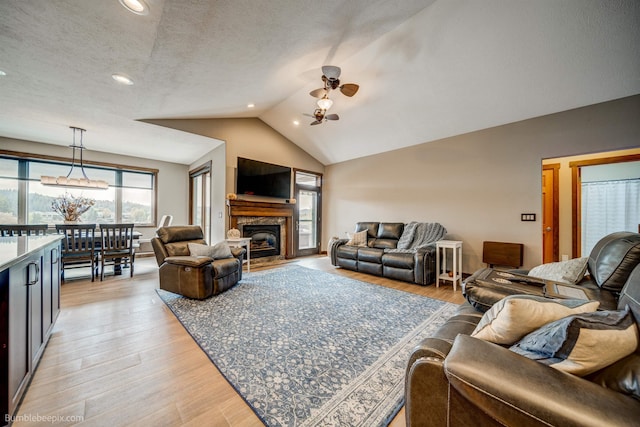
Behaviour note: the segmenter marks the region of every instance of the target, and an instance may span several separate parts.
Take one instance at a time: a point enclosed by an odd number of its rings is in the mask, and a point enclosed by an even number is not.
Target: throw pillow
[[[353,246],[357,246],[366,247],[367,245],[367,237],[368,229],[367,231],[366,229],[359,232],[357,232],[353,234],[349,234],[349,240],[346,244],[346,245]]]
[[[512,351],[565,372],[580,376],[588,375],[621,359],[634,352],[638,345],[638,329],[628,306],[624,310],[604,311],[573,315],[548,324],[526,336],[519,342],[510,348]]]
[[[209,257],[214,259],[219,259],[230,258],[233,256],[229,247],[226,242],[223,241],[211,246],[200,244],[192,243],[188,243],[188,246],[191,256],[204,256]]]
[[[473,332],[471,336],[502,345],[512,345],[529,333],[548,323],[565,317],[569,315],[596,311],[599,305],[599,301],[593,301],[566,299],[551,299],[539,296],[525,295],[512,295],[504,298],[497,302],[485,313]]]
[[[580,281],[584,277],[588,264],[588,257],[582,257],[560,262],[549,263],[538,266],[531,269],[528,274],[530,276],[553,281],[566,283],[574,285]]]

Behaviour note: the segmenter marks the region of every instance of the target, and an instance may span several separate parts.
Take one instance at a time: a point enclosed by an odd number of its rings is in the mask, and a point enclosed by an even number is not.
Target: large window
[[[41,223],[54,224],[63,222],[63,218],[51,210],[51,204],[55,198],[66,193],[76,197],[81,196],[95,199],[95,205],[81,217],[83,222],[114,223],[132,222],[138,225],[155,225],[156,192],[155,187],[157,170],[135,170],[117,166],[84,166],[86,173],[91,179],[108,181],[109,185],[107,190],[71,188],[41,185],[40,180],[41,175],[54,176],[64,176],[69,173],[70,163],[59,161],[24,158],[0,157],[0,224],[23,223],[30,224]]]

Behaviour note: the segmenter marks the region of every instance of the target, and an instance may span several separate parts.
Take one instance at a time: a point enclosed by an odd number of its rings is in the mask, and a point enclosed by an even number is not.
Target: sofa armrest
[[[435,243],[421,247],[416,250],[414,262],[414,274],[416,275],[415,282],[422,285],[428,285],[435,282],[436,273],[435,270],[435,264],[436,248]]]
[[[200,257],[192,256],[172,256],[164,259],[164,262],[168,264],[185,266],[194,267],[198,268],[203,266],[209,264],[214,261],[211,257],[198,256]]]
[[[460,334],[471,334],[483,315],[466,303],[461,305],[457,312],[431,336],[421,341],[414,349],[410,356],[405,379],[405,413],[407,426],[447,426],[448,390],[448,381],[445,375],[443,365],[445,360],[451,349],[454,338]]]
[[[608,389],[576,376],[562,372],[514,353],[501,346],[460,334],[456,339],[444,363],[444,370],[451,387],[450,392],[457,393],[470,403],[503,425],[560,425],[573,426],[632,425],[640,419],[640,402],[630,397]]]
[[[342,245],[346,244],[349,240],[347,239],[337,239],[331,242],[330,243],[330,247],[328,247],[328,250],[331,255],[331,263],[333,266],[337,266],[337,255],[336,257],[337,248]]]
[[[233,256],[234,257],[239,259],[242,261],[244,254],[247,252],[245,248],[243,247],[230,247],[231,252]]]

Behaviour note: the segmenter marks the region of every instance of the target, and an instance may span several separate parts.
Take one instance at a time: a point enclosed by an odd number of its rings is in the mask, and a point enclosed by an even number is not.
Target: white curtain
[[[581,214],[582,226],[582,256],[587,256],[598,241],[603,237],[613,232],[624,231],[638,232],[638,226],[640,222],[640,179],[601,181],[582,183],[582,210]]]

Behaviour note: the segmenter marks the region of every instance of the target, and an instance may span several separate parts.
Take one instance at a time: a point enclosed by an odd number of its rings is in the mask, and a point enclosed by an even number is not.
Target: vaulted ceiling
[[[258,117],[325,165],[640,93],[640,3],[636,0],[552,0],[530,1],[494,0],[477,1],[451,0],[288,0],[146,0],[150,13],[142,16],[131,13],[116,0],[0,1],[0,69],[7,74],[0,77],[0,136],[67,146],[71,141],[70,125],[87,128],[84,144],[88,149],[188,164],[222,143],[218,140],[141,122],[146,119]],[[333,91],[331,113],[339,113],[340,120],[309,127],[316,100],[308,92],[322,86],[320,66],[333,64],[342,68],[342,81],[359,83],[361,89],[352,99]],[[110,76],[123,72],[135,82],[130,86],[117,84]]]

